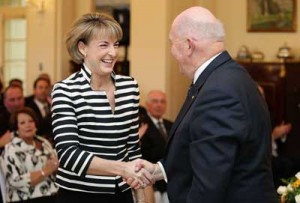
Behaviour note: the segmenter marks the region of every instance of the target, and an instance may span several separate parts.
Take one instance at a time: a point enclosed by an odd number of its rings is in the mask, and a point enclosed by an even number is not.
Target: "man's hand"
[[[274,140],[279,139],[277,138],[281,138],[285,136],[290,132],[292,127],[290,123],[286,124],[283,121],[283,123],[277,126],[273,129],[272,136]]]
[[[7,143],[9,143],[11,139],[11,135],[10,131],[6,131],[5,135],[4,133],[3,135],[0,139],[0,148],[4,147]]]
[[[125,166],[123,169],[123,174],[122,176],[124,181],[127,182],[127,180],[130,180],[130,186],[135,189],[138,189],[142,187],[146,187],[146,186],[151,184],[152,175],[151,174],[149,171],[142,167],[140,167],[137,171],[137,166],[139,166],[140,159],[138,159],[131,162],[126,162]]]
[[[154,184],[155,182],[156,181],[154,172],[156,173],[155,169],[156,170],[158,171],[159,166],[157,164],[153,164],[145,160],[139,159],[136,160],[132,162],[135,164],[135,172],[138,173],[145,175],[147,174],[147,176],[148,182],[144,182],[140,183],[132,177],[126,178],[124,178],[124,181],[126,181],[128,185],[135,189],[145,188],[147,186],[151,184]],[[150,176],[148,176],[149,173]]]

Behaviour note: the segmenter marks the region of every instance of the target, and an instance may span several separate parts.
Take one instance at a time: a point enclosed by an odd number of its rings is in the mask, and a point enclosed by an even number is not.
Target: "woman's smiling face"
[[[92,39],[86,44],[79,42],[82,44],[78,46],[85,56],[84,61],[84,62],[89,68],[93,74],[101,75],[105,75],[110,74],[113,70],[113,68],[118,58],[118,53],[119,43],[117,40],[110,37],[96,37]]]

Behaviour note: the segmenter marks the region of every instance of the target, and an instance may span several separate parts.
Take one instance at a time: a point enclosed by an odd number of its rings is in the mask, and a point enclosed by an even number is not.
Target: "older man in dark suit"
[[[225,50],[224,39],[225,34],[222,24],[215,18],[211,12],[202,7],[193,7],[184,11],[175,18],[169,34],[172,54],[179,64],[180,72],[193,81],[185,102],[171,129],[165,157],[157,165],[141,160],[137,168],[142,166],[152,173],[155,180],[164,179],[168,182],[167,191],[171,203],[254,203],[274,203],[278,202],[274,188],[271,167],[271,130],[270,119],[266,104],[264,100],[258,91],[256,83],[251,79],[246,70],[235,62]],[[127,180],[134,187],[138,187],[138,185]]]
[[[141,143],[142,157],[146,160],[155,163],[163,157],[168,138],[167,136],[169,133],[173,123],[170,120],[163,118],[167,108],[167,103],[166,94],[159,90],[153,90],[148,93],[146,103],[147,113],[143,120],[148,126],[147,130],[141,139]],[[161,180],[154,183],[154,188],[155,202],[166,203],[168,202],[166,191],[166,185],[165,181]]]

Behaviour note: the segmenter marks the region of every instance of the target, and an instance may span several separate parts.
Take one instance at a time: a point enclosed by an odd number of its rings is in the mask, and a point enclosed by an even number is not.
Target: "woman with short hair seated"
[[[11,142],[6,145],[1,157],[1,167],[6,180],[6,198],[7,202],[21,202],[32,203],[37,202],[41,203],[48,202],[54,202],[56,196],[57,188],[55,184],[55,177],[54,175],[58,167],[58,161],[54,150],[49,142],[42,137],[36,135],[37,127],[37,119],[34,111],[28,107],[24,107],[11,115],[10,122],[14,134]]]

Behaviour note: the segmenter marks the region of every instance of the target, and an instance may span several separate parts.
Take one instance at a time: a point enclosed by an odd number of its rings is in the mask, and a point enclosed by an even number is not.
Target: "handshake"
[[[122,176],[124,181],[133,188],[136,189],[144,188],[155,183],[156,181],[164,179],[163,173],[158,163],[154,164],[151,163],[145,160],[139,159],[138,159],[131,162],[126,162],[125,166],[123,169],[123,174]]]

